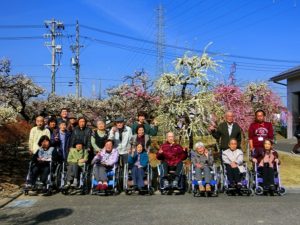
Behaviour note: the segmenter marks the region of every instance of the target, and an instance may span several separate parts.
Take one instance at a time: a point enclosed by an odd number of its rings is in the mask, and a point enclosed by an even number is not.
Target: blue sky
[[[68,24],[74,24],[78,18],[80,24],[107,31],[152,41],[156,40],[157,7],[161,3],[164,9],[165,39],[166,44],[193,49],[202,50],[209,42],[213,42],[208,51],[222,54],[216,58],[224,60],[220,73],[216,75],[218,80],[227,80],[230,70],[230,65],[235,61],[237,65],[236,76],[238,84],[242,86],[251,81],[266,81],[271,77],[285,70],[300,64],[300,0],[245,0],[241,1],[231,0],[152,0],[109,0],[35,1],[31,0],[23,1],[10,0],[2,2],[0,25],[42,25],[38,28],[6,28],[0,27],[0,37],[40,36],[48,31],[43,26],[44,21],[53,18]],[[95,31],[80,27],[81,36],[102,40],[97,42],[81,38],[81,43],[84,47],[80,56],[81,62],[81,80],[83,88],[83,95],[89,97],[93,96],[93,90],[98,95],[100,90],[99,85],[99,79],[103,79],[101,83],[101,95],[105,95],[105,89],[121,83],[124,76],[129,75],[143,68],[151,77],[155,77],[156,68],[155,45],[128,39]],[[50,69],[43,65],[51,62],[51,55],[43,43],[47,40],[39,39],[14,41],[10,40],[0,40],[0,57],[6,57],[12,60],[12,73],[25,73],[50,92]],[[58,41],[63,47],[62,64],[57,73],[57,93],[62,95],[75,93],[75,87],[68,87],[68,81],[74,81],[74,71],[70,65],[71,52],[69,47],[73,42],[72,38],[62,38]],[[172,61],[185,52],[180,49],[166,48],[165,67],[166,72],[172,70]],[[271,84],[278,94],[284,98],[287,90],[282,86]],[[66,26],[63,35],[75,35],[75,26]],[[281,61],[269,60],[276,59]]]

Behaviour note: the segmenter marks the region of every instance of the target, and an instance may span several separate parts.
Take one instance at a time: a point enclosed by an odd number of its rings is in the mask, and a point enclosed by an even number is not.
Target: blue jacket
[[[144,151],[140,153],[140,163],[142,167],[146,167],[147,165],[149,160],[148,155],[146,151]],[[133,156],[130,154],[129,153],[128,162],[129,164],[134,165],[138,158],[138,155],[136,151]]]

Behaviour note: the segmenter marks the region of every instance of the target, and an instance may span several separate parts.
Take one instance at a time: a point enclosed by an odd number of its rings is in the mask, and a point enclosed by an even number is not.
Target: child
[[[98,185],[96,186],[96,190],[105,190],[109,187],[108,186],[107,180],[108,182],[107,174],[107,170],[111,170],[113,167],[118,161],[118,157],[119,155],[117,149],[113,148],[114,144],[112,140],[108,139],[105,143],[104,148],[100,151],[97,154],[92,161],[92,164],[97,164],[94,168],[95,178],[98,182]]]
[[[223,151],[222,156],[223,164],[225,165],[228,181],[229,179],[229,184],[232,188],[236,186],[239,190],[242,186],[241,179],[242,178],[240,174],[245,172],[245,168],[243,166],[243,151],[237,148],[238,144],[237,140],[233,138],[229,140],[229,149]]]
[[[70,149],[67,160],[68,164],[67,173],[67,182],[66,186],[68,187],[70,186],[72,181],[73,181],[72,185],[73,187],[77,187],[78,185],[78,178],[80,173],[83,169],[85,163],[87,162],[88,158],[88,151],[85,149],[84,148],[83,143],[80,141],[76,141],[73,147],[73,148]]]
[[[263,142],[264,147],[263,151],[254,151],[252,157],[253,157],[252,161],[258,164],[258,171],[262,174],[263,178],[263,188],[267,190],[274,190],[275,186],[274,185],[274,164],[277,163],[279,164],[280,162],[278,158],[278,153],[274,150],[273,149],[273,144],[271,140],[267,139]]]
[[[44,135],[39,139],[38,144],[39,148],[33,156],[32,160],[31,175],[30,182],[29,186],[34,186],[39,175],[41,175],[41,182],[42,182],[45,187],[47,182],[47,181],[49,173],[50,173],[50,163],[51,161],[55,161],[57,157],[57,151],[52,147],[50,147],[50,140],[48,136]]]
[[[147,152],[144,148],[142,144],[138,144],[134,150],[134,147],[129,155],[128,162],[129,164],[132,168],[132,174],[133,182],[134,186],[138,188],[140,190],[144,188],[144,176],[147,165],[149,160]]]
[[[36,119],[35,123],[37,125],[30,130],[29,141],[29,150],[31,154],[35,154],[37,150],[38,150],[40,146],[38,144],[39,141],[42,136],[45,135],[49,137],[50,139],[50,132],[46,127],[45,129],[44,117],[40,116],[39,115]]]
[[[199,190],[202,192],[206,191],[209,192],[211,191],[210,180],[211,182],[211,168],[209,167],[213,166],[213,158],[209,153],[202,142],[199,142],[195,144],[195,149],[196,149],[191,159],[193,164],[195,168],[195,177],[198,182],[199,186]],[[204,176],[205,186],[203,185],[202,180],[202,173],[204,173]]]

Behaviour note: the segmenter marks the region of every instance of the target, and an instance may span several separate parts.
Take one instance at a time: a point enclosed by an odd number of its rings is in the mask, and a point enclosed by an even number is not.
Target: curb
[[[11,194],[7,197],[4,198],[0,200],[0,208],[2,208],[7,205],[7,204],[11,202],[17,198],[24,193],[20,190],[17,191]]]

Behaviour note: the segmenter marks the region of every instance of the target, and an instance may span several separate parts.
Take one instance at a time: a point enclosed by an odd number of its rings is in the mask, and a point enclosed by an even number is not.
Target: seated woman
[[[32,158],[31,175],[30,179],[29,186],[34,186],[39,175],[40,175],[40,179],[44,186],[46,186],[47,181],[49,173],[50,173],[50,163],[51,161],[55,161],[57,158],[57,151],[55,151],[54,147],[50,147],[50,138],[46,135],[42,135],[38,142],[38,144],[39,148]],[[33,194],[35,193],[30,193]]]
[[[211,173],[211,166],[213,166],[213,158],[209,152],[207,150],[202,142],[197,142],[195,145],[195,151],[191,158],[192,163],[195,169],[195,177],[198,182],[199,186],[199,190],[202,192],[205,191],[210,192],[211,190],[210,182],[212,178]],[[204,173],[204,177],[205,185],[203,185],[202,178],[202,173]]]
[[[226,169],[227,177],[229,181],[229,186],[233,188],[235,187],[239,189],[242,187],[241,179],[242,179],[241,173],[245,173],[245,169],[243,165],[243,154],[242,150],[238,149],[237,150],[238,143],[236,139],[232,138],[229,142],[229,149],[223,151],[222,156],[223,163]]]
[[[66,187],[68,187],[71,185],[71,181],[73,187],[77,187],[78,185],[78,179],[80,175],[80,173],[83,169],[85,163],[87,162],[89,153],[88,152],[84,147],[82,142],[78,140],[79,141],[76,141],[73,147],[73,148],[70,149],[67,160],[68,164],[67,171],[67,182]]]
[[[175,143],[175,140],[174,133],[170,132],[168,133],[167,134],[167,139],[165,143],[161,145],[161,146],[156,156],[158,160],[161,160],[163,168],[161,176],[162,176],[163,180],[164,187],[168,187],[169,186],[169,182],[167,178],[169,171],[169,169],[174,169],[175,171],[175,179],[174,179],[172,184],[173,188],[178,188],[179,177],[182,171],[183,167],[183,162],[187,157],[187,153],[184,148],[180,145]]]
[[[108,179],[107,174],[107,170],[111,170],[116,163],[117,165],[119,155],[117,149],[113,148],[114,144],[112,140],[108,139],[106,141],[103,149],[97,153],[97,155],[93,158],[92,163],[96,165],[94,168],[95,178],[98,182],[98,185],[96,186],[96,190],[106,190],[108,186],[108,182],[107,184]]]
[[[273,164],[277,163],[279,164],[280,162],[278,158],[278,154],[273,148],[273,144],[271,140],[267,139],[263,142],[264,148],[262,151],[254,151],[252,156],[252,160],[253,162],[258,164],[258,172],[262,175],[263,181],[263,188],[267,190],[274,190],[275,186],[274,185],[274,169],[275,165]]]
[[[132,177],[134,186],[137,187],[138,190],[140,190],[144,188],[144,177],[145,171],[147,167],[149,160],[148,155],[146,150],[144,149],[142,144],[138,144],[136,147],[136,149],[134,148],[132,149],[130,154],[129,155],[128,162],[130,166],[132,169]]]

